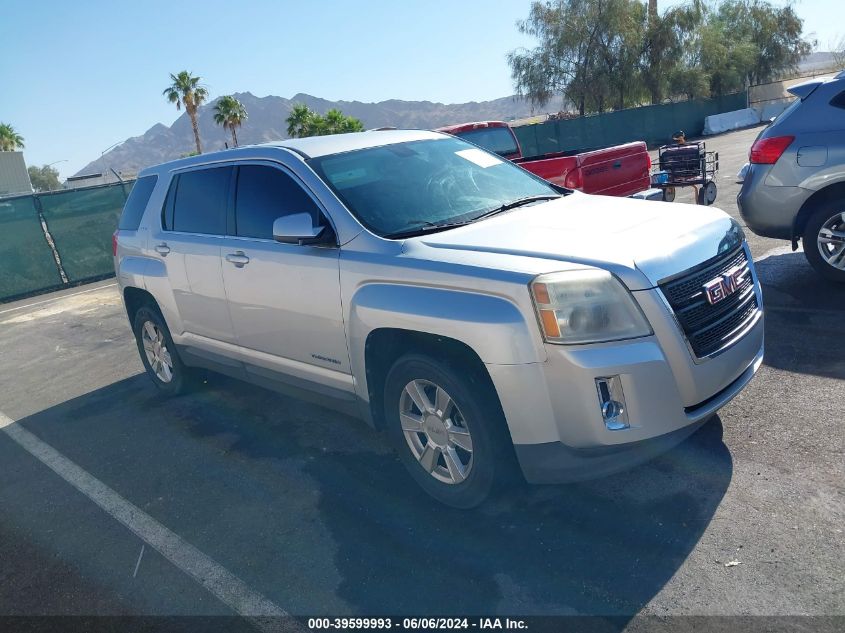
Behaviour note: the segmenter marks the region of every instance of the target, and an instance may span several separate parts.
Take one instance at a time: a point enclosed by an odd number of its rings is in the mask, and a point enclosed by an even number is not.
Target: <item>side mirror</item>
[[[289,243],[302,245],[309,244],[323,244],[331,241],[331,231],[324,226],[314,226],[311,213],[296,213],[277,218],[273,224],[273,236],[276,241],[283,243]]]

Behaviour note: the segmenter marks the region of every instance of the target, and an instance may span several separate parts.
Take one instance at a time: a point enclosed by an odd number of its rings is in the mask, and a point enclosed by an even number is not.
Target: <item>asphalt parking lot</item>
[[[751,386],[683,445],[636,470],[578,485],[519,488],[501,502],[470,513],[440,507],[417,490],[382,437],[360,422],[309,404],[211,374],[199,392],[169,400],[160,399],[143,372],[114,281],[0,306],[0,615],[232,615],[238,613],[345,614],[618,615],[724,615],[845,616],[845,501],[843,413],[845,409],[845,290],[821,281],[789,245],[749,235],[766,302],[766,358]],[[717,205],[737,218],[735,176],[758,129],[730,133],[707,141],[722,154]]]

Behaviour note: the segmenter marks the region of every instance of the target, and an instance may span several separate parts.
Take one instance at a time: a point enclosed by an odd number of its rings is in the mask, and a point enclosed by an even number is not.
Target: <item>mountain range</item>
[[[429,129],[440,126],[474,120],[510,120],[532,115],[530,103],[515,96],[501,98],[489,101],[457,104],[445,104],[422,101],[389,100],[376,103],[365,103],[357,101],[331,101],[305,94],[298,94],[290,99],[277,96],[258,97],[248,92],[233,95],[244,104],[249,117],[238,131],[238,140],[241,145],[260,143],[287,138],[286,119],[295,104],[302,103],[322,115],[333,107],[361,120],[366,128],[388,127]],[[81,169],[76,176],[115,170],[125,176],[132,176],[144,167],[174,159],[194,151],[195,145],[189,117],[184,113],[170,126],[156,124],[140,136],[130,138]],[[213,110],[216,100],[199,107],[198,122],[204,152],[225,149],[225,142],[231,142],[231,134],[213,121]]]

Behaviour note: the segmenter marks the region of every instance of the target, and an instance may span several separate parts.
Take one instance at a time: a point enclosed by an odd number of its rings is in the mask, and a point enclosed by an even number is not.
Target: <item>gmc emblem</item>
[[[724,274],[704,284],[704,289],[707,301],[712,305],[718,303],[737,291],[741,284],[746,271],[744,264],[731,269]]]

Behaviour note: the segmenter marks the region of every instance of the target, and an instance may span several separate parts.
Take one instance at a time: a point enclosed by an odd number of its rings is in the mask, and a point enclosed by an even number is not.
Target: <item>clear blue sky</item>
[[[203,77],[212,97],[240,91],[289,97],[301,92],[334,100],[378,101],[391,98],[451,102],[492,99],[513,93],[505,56],[509,50],[533,43],[517,33],[514,22],[527,16],[530,0],[327,0],[317,3],[282,0],[144,0],[128,2],[120,0],[4,0],[3,5],[3,35],[0,39],[0,121],[11,123],[26,140],[26,163],[38,165],[68,159],[55,165],[66,178],[114,143],[144,132],[158,121],[169,125],[180,114],[160,96],[171,72],[187,69]],[[796,6],[808,32],[816,32],[822,48],[845,31],[840,0],[803,0]],[[682,0],[658,0],[661,8]]]

